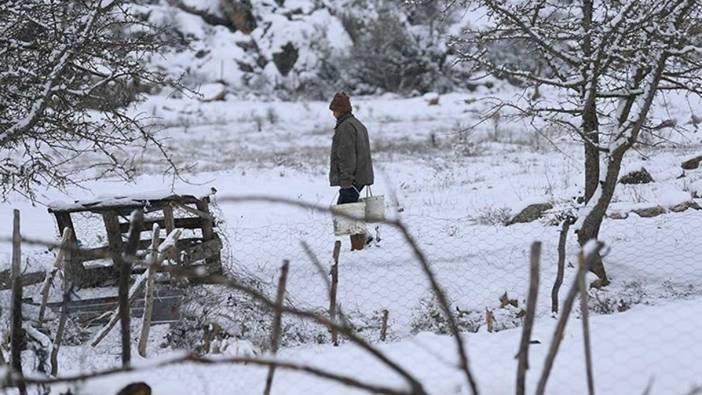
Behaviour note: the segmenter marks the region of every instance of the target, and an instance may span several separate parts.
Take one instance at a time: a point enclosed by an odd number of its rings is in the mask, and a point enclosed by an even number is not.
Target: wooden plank
[[[37,272],[25,273],[21,275],[22,281],[23,286],[31,285],[43,282],[47,273],[43,271],[41,272]],[[11,288],[12,278],[12,273],[10,269],[0,272],[0,290],[6,290]]]
[[[106,229],[110,253],[113,261],[113,266],[119,268],[124,267],[124,261],[122,256],[123,246],[123,242],[121,236],[120,225],[117,212],[111,211],[103,214],[103,217]]]
[[[170,204],[163,207],[164,221],[164,227],[166,230],[166,235],[171,234],[175,228],[175,222],[174,217],[173,208]],[[170,251],[167,256],[170,259],[177,262],[180,258],[178,252],[179,251]],[[177,244],[176,247],[177,250]]]
[[[88,262],[111,257],[111,250],[109,246],[101,246],[103,247],[98,247],[86,249],[81,249],[76,252],[79,257],[81,262]],[[179,239],[176,243],[176,249],[180,251],[201,243],[204,239],[197,237]],[[149,240],[141,240],[139,243],[139,250],[142,251],[147,249],[152,241]],[[0,283],[2,283],[2,275],[0,272]],[[164,238],[159,238],[160,243],[164,241]]]
[[[61,212],[62,213],[55,213],[55,217],[57,221],[58,231],[59,231],[59,235],[63,235],[64,231],[64,228],[68,227],[71,231],[75,239],[75,230],[70,214]]]
[[[78,204],[65,208],[49,208],[49,212],[56,214],[63,213],[91,212],[98,214],[102,214],[110,212],[116,212],[128,214],[137,209],[141,209],[147,212],[159,210],[173,202],[185,204],[194,204],[199,200],[197,197],[188,195],[185,196],[175,195],[161,199],[136,199],[127,203],[115,204],[111,205],[98,202],[94,204],[82,205]]]
[[[174,221],[173,228],[192,229],[200,229],[202,226],[202,219],[198,217],[187,217],[183,218],[174,218],[173,221]],[[144,229],[142,229],[142,232],[146,232],[151,230],[154,224],[158,224],[160,228],[166,229],[166,218],[154,218],[152,219],[145,220],[144,225]],[[129,227],[129,223],[120,223],[120,229],[122,233],[128,232]],[[172,213],[172,207],[171,210]]]
[[[86,278],[87,273],[86,273],[81,260],[80,254],[74,252],[68,255],[69,257],[66,261],[66,265],[64,269],[65,273],[72,278],[75,285],[80,286],[85,286]],[[60,235],[62,235],[65,228],[69,228],[71,231],[71,242],[68,244],[74,248],[78,247],[78,240],[74,225],[70,213],[57,212],[55,215],[59,229]]]

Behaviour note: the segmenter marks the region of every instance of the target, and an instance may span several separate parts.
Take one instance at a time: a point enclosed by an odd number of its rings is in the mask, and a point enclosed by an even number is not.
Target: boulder
[[[440,97],[439,94],[432,92],[428,93],[426,93],[423,97],[423,98],[427,103],[430,106],[439,105],[440,101]]]
[[[538,203],[529,205],[509,221],[507,222],[506,226],[512,225],[518,223],[527,223],[532,222],[543,217],[543,214],[547,211],[553,208],[553,205],[549,203]]]
[[[609,219],[618,220],[627,219],[629,215],[628,213],[624,212],[615,211],[607,214],[607,216]]]
[[[240,31],[245,34],[250,34],[257,27],[257,23],[252,11],[252,6],[250,0],[223,0],[220,2],[222,11],[229,20],[236,30]]]
[[[282,51],[273,54],[273,60],[278,70],[282,76],[287,76],[294,66],[297,61],[299,55],[297,50],[291,42],[289,42],[281,48]]]
[[[650,174],[643,166],[640,170],[630,172],[621,178],[619,182],[623,184],[644,184],[654,182],[654,180]]]
[[[702,161],[702,155],[695,157],[682,162],[681,167],[686,170],[690,170],[697,169]]]
[[[655,217],[666,213],[667,211],[664,207],[660,206],[655,206],[653,207],[646,208],[631,210],[635,213],[641,217],[646,218]]]
[[[688,201],[680,203],[671,207],[670,211],[678,213],[679,212],[683,212],[689,209],[700,210],[702,210],[702,208],[697,202],[690,200],[692,201]]]
[[[116,395],[152,395],[151,387],[147,384],[143,382],[133,383],[128,385],[120,390]]]

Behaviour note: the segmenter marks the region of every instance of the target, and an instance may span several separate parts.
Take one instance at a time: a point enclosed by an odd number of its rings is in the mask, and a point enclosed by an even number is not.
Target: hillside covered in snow
[[[453,52],[447,44],[450,34],[460,32],[461,27],[480,18],[466,11],[444,14],[441,4],[406,5],[402,0],[270,0],[260,1],[238,0],[159,0],[151,4],[139,6],[145,18],[153,24],[164,27],[175,45],[167,53],[152,57],[151,61],[175,77],[182,77],[185,85],[194,88],[213,83],[223,84],[223,89],[215,89],[214,95],[224,92],[240,96],[248,94],[273,94],[284,97],[303,96],[317,98],[325,97],[337,89],[349,90],[359,94],[390,92],[410,93],[415,92],[423,93],[431,90],[446,91],[467,84],[461,77],[465,71],[456,64]]]

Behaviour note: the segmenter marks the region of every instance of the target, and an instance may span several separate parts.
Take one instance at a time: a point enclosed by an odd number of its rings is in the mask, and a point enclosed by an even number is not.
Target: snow
[[[337,192],[326,184],[328,153],[334,123],[325,100],[285,100],[245,94],[239,62],[255,63],[255,56],[240,45],[255,42],[264,57],[270,58],[290,41],[301,52],[290,77],[283,78],[270,60],[263,71],[272,84],[295,83],[318,66],[319,55],[308,45],[323,37],[338,52],[352,45],[339,17],[307,0],[286,0],[282,8],[267,2],[252,2],[271,29],[256,29],[250,37],[221,26],[205,26],[200,18],[158,3],[152,7],[151,20],[171,22],[195,39],[191,48],[150,60],[174,75],[184,74],[189,85],[200,89],[201,99],[165,91],[149,96],[130,112],[150,114],[175,162],[187,168],[180,180],[161,176],[164,165],[156,152],[148,151],[134,185],[103,177],[63,191],[39,188],[37,204],[13,195],[0,205],[0,223],[11,224],[12,207],[20,209],[22,234],[26,239],[57,240],[55,221],[46,209],[73,209],[95,204],[112,205],[168,197],[174,193],[206,196],[214,186],[213,211],[219,220],[227,272],[258,279],[267,292],[273,288],[283,259],[291,260],[286,298],[296,306],[325,311],[328,307],[327,286],[302,250],[301,241],[327,266],[335,240],[342,240],[338,302],[361,335],[415,374],[431,394],[469,393],[457,368],[452,338],[428,332],[442,326],[432,321],[428,282],[401,234],[387,225],[368,226],[371,234],[382,239],[362,252],[350,253],[347,238],[333,237],[331,216],[305,209],[259,202],[224,203],[226,197],[263,195],[328,206]],[[498,120],[486,121],[483,117],[496,100],[521,100],[530,93],[497,80],[492,87],[481,85],[474,91],[401,97],[394,94],[352,98],[355,115],[367,125],[372,139],[377,180],[374,191],[385,196],[388,216],[402,219],[420,245],[463,324],[477,326],[477,333],[464,332],[471,364],[483,394],[514,394],[515,356],[521,335],[519,314],[528,290],[530,243],[543,241],[542,269],[533,339],[527,386],[533,390],[554,330],[550,301],[552,281],[555,277],[559,230],[553,213],[571,209],[586,212],[574,199],[583,193],[582,148],[565,133],[511,117],[515,113],[504,108]],[[682,213],[604,221],[600,239],[607,245],[605,263],[612,284],[602,290],[589,289],[596,391],[601,394],[642,393],[650,381],[654,393],[682,394],[702,381],[699,304],[702,300],[702,246],[698,242],[702,216],[692,209]],[[159,394],[261,393],[267,369],[248,366],[190,364],[157,368],[185,355],[183,350],[161,349],[170,328],[162,325],[152,328],[147,360],[135,356],[134,365],[148,370],[105,377],[79,384],[83,394],[112,394],[127,383],[143,379]],[[681,172],[680,161],[701,148],[699,134],[660,130],[666,142],[660,148],[642,147],[626,155],[621,174],[646,167],[656,181],[648,185],[618,185],[609,212],[702,201],[702,169]],[[402,386],[400,378],[349,341],[331,347],[326,329],[308,325],[302,334],[315,339],[284,346],[278,355],[282,360],[307,363],[381,384]],[[574,309],[547,393],[586,393],[579,307]],[[96,347],[63,345],[60,354],[61,375],[119,366],[119,335],[114,330]],[[337,394],[358,393],[346,387],[281,369],[275,374],[274,393]],[[702,100],[668,93],[658,98],[651,124],[671,118],[683,125],[702,104]],[[35,244],[23,246],[23,271],[51,270],[55,252]],[[555,208],[539,221],[506,227],[501,223],[531,203],[552,203]],[[217,341],[227,355],[260,355],[266,351],[253,339],[235,337]],[[101,224],[91,226],[88,214],[75,218],[82,246],[104,243]],[[576,274],[576,222],[569,235],[562,297]],[[490,18],[482,9],[469,9],[449,30],[457,34],[466,23],[481,27]],[[378,312],[389,311],[389,342],[379,342]],[[114,287],[77,291],[80,298],[116,295]],[[217,0],[184,3],[221,16]],[[11,259],[10,243],[0,243],[0,265],[6,270]],[[554,105],[565,99],[544,87],[544,106]],[[485,311],[495,315],[497,332],[486,332]],[[518,301],[519,308],[499,306],[502,294]],[[36,375],[33,357],[26,352],[26,371]],[[175,242],[177,229],[160,246],[161,253]],[[3,322],[7,322],[6,291],[0,297]],[[0,229],[0,238],[7,242],[12,230],[7,226]],[[60,287],[53,287],[51,300],[59,300]],[[223,100],[209,101],[224,91]],[[140,276],[130,294],[144,281]]]
[[[561,139],[558,151],[545,144],[537,149],[517,121],[505,120],[494,137],[494,125],[483,124],[466,137],[475,151],[465,155],[460,129],[475,122],[484,104],[465,100],[488,93],[482,91],[472,94],[454,93],[440,96],[440,106],[429,106],[423,97],[353,97],[357,116],[368,125],[374,147],[378,179],[373,192],[386,196],[388,214],[403,219],[429,258],[453,305],[481,326],[477,334],[466,334],[471,362],[484,393],[511,393],[515,354],[520,334],[516,310],[500,309],[499,298],[505,291],[522,305],[528,288],[528,252],[531,241],[543,241],[542,274],[534,338],[543,344],[533,346],[529,385],[533,387],[553,328],[549,299],[559,230],[546,220],[506,227],[499,224],[501,210],[514,214],[528,204],[549,201],[559,209],[573,206],[572,198],[582,192],[581,147]],[[325,102],[246,101],[229,97],[223,102],[207,102],[153,96],[142,105],[162,118],[176,160],[194,167],[175,186],[175,191],[199,195],[216,186],[213,208],[223,224],[227,270],[250,274],[274,285],[282,259],[292,259],[287,289],[290,301],[301,307],[326,308],[326,287],[298,244],[303,239],[325,263],[335,240],[329,216],[290,207],[260,203],[217,203],[226,196],[269,195],[327,206],[337,192],[326,184],[326,159],[333,123]],[[591,318],[598,393],[640,392],[656,370],[655,387],[666,393],[679,393],[695,383],[696,372],[685,364],[699,356],[695,334],[684,336],[699,321],[693,312],[702,294],[701,247],[693,242],[693,230],[702,225],[699,214],[693,210],[650,218],[631,217],[625,220],[604,220],[602,239],[610,248],[605,260],[612,284],[603,291],[591,291],[594,310],[631,308],[624,313],[596,314]],[[370,227],[372,235],[379,231],[382,241],[362,253],[349,254],[347,240],[342,238],[339,297],[343,311],[365,328],[363,335],[377,342],[377,311],[390,311],[389,343],[379,347],[409,367],[434,394],[466,391],[461,374],[445,363],[455,357],[450,337],[415,332],[419,301],[428,295],[427,283],[401,236],[389,227]],[[90,381],[83,386],[87,392],[111,391],[136,379],[147,381],[159,393],[260,392],[266,369],[249,367],[184,365]],[[674,170],[695,146],[645,152],[645,160],[630,154],[625,160],[627,170],[644,166],[654,175],[655,183],[617,187],[613,209],[675,204],[691,199],[690,188],[702,181],[702,171],[690,171],[680,180]],[[364,377],[379,383],[401,385],[401,381],[348,342],[334,348],[327,344],[284,347],[279,357]],[[137,196],[143,199],[168,196],[171,179],[159,175],[158,166],[127,187],[119,180],[98,180],[64,192],[48,190],[39,193],[44,201],[120,201]],[[584,392],[579,321],[571,321],[548,393]],[[63,346],[60,354],[65,373],[118,366],[119,336],[111,332],[93,352],[77,346]],[[23,235],[46,240],[56,237],[53,220],[44,207],[13,197],[0,209],[0,221],[8,223],[13,206],[21,209]],[[293,393],[353,393],[349,389],[281,370],[276,375],[274,388],[294,388]],[[31,268],[50,268],[54,254],[29,245],[23,250]],[[157,361],[175,354],[158,348],[168,328],[154,326],[148,350]],[[502,331],[490,334],[485,332],[484,309],[492,310]],[[237,355],[262,351],[243,339],[226,349]],[[574,234],[569,235],[567,262],[575,262],[576,244]],[[490,94],[515,95],[514,90],[499,86]],[[567,267],[564,289],[568,288],[576,270]],[[9,244],[3,244],[2,254],[9,263]],[[434,134],[439,147],[430,149],[430,135]],[[115,289],[106,289],[100,295],[115,295]],[[271,110],[277,119],[269,120]]]

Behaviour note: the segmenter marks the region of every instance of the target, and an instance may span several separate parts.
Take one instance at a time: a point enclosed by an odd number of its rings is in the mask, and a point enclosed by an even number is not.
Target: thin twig
[[[553,314],[557,314],[559,310],[559,292],[563,282],[565,268],[566,250],[566,245],[569,229],[573,221],[572,217],[568,217],[563,222],[559,238],[558,248],[558,252],[557,275],[551,293],[551,310]]]
[[[538,294],[539,282],[539,264],[541,253],[541,242],[534,242],[531,247],[530,264],[530,282],[527,300],[526,313],[519,350],[517,355],[518,361],[518,365],[516,391],[516,395],[524,395],[525,391],[526,371],[529,367],[528,360],[528,353],[537,305],[536,304]]]
[[[588,296],[585,275],[589,269],[586,265],[585,255],[581,252],[578,257],[580,269],[583,273],[583,275],[578,276],[579,282],[581,318],[583,330],[583,338],[585,355],[588,390],[589,395],[595,395],[594,382],[594,376],[592,364],[592,356],[589,323]]]
[[[590,266],[598,256],[604,245],[598,241],[596,247],[585,257],[586,265],[579,265],[576,277],[568,293],[552,339],[546,359],[543,366],[543,370],[537,386],[536,395],[543,395],[557,354],[564,335],[565,328],[576,297],[577,297],[581,280],[580,277],[586,275],[583,269]]]
[[[252,365],[266,367],[273,366],[277,368],[308,373],[321,378],[340,383],[347,386],[364,390],[371,393],[390,395],[412,395],[416,393],[380,385],[371,384],[362,382],[352,377],[339,374],[315,367],[307,365],[257,357],[210,358],[192,353],[165,360],[159,358],[152,364],[144,364],[137,367],[130,366],[107,369],[88,373],[84,373],[59,377],[41,377],[37,376],[31,377],[14,375],[12,379],[27,385],[37,385],[82,382],[92,379],[110,376],[130,372],[143,372],[149,370],[155,370],[174,365],[190,363],[209,365],[233,364],[240,365]]]
[[[289,261],[285,260],[282,266],[275,303],[274,316],[272,327],[271,342],[271,355],[276,356],[279,347],[281,331],[282,309],[285,295],[287,278],[289,267]],[[268,372],[264,391],[264,395],[270,395],[275,371],[275,366],[270,366]]]

